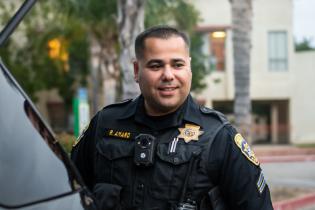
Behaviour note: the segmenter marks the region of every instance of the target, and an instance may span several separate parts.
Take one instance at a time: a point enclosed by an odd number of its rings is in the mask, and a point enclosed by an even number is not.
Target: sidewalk
[[[311,161],[315,161],[315,147],[303,148],[291,145],[253,145],[252,148],[258,158],[258,160],[262,163],[288,162]],[[274,209],[277,210],[315,210],[315,192],[309,193],[292,198],[278,201],[273,203]]]
[[[273,206],[275,210],[303,210],[314,210],[315,208],[315,193],[310,193],[296,198],[280,201],[273,203]]]

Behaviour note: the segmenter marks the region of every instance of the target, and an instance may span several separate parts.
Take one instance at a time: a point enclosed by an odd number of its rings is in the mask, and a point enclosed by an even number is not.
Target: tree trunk
[[[234,71],[234,80],[235,90],[234,107],[235,123],[239,130],[250,143],[251,141],[251,111],[250,88],[250,59],[251,41],[252,19],[252,0],[230,0],[231,4],[232,16],[232,35],[233,43]]]
[[[100,47],[98,43],[95,38],[91,35],[90,36],[90,51],[91,57],[90,66],[91,70],[92,90],[92,105],[91,109],[92,111],[92,115],[94,115],[99,109],[99,88],[100,84],[99,80],[100,76],[100,70],[101,62],[99,58],[100,56]]]
[[[136,97],[139,93],[139,88],[137,84],[134,80],[133,71],[133,67],[132,62],[135,58],[134,47],[134,42],[136,37],[140,32],[144,30],[144,18],[145,0],[118,0],[118,19],[117,21],[119,33],[120,51],[119,63],[120,65],[122,76],[122,99],[132,98]]]

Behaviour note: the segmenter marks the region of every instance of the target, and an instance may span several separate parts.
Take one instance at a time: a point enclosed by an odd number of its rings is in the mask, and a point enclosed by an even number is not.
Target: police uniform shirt
[[[111,105],[97,113],[73,150],[71,155],[72,159],[80,172],[87,186],[92,190],[101,183],[107,184],[109,192],[113,188],[113,193],[107,199],[109,209],[113,209],[118,201],[121,209],[158,209],[165,210],[170,209],[177,204],[182,196],[183,188],[186,175],[190,169],[189,178],[184,197],[200,204],[210,190],[217,185],[227,209],[239,210],[272,209],[270,193],[257,159],[246,142],[228,122],[221,113],[205,107],[198,106],[190,96],[176,112],[160,117],[151,117],[146,115],[144,107],[144,98],[140,95],[137,99]],[[134,163],[135,137],[140,134],[149,134],[155,137],[154,162],[152,166],[144,167],[138,166]]]

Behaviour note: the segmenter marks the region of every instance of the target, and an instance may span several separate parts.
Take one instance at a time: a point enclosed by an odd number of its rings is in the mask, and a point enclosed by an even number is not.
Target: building
[[[315,131],[314,127],[315,115],[313,108],[315,104],[315,52],[296,53],[294,49],[293,30],[293,0],[253,0],[253,19],[251,65],[251,94],[253,109],[253,130],[256,143],[291,143],[296,144],[315,143]],[[204,101],[208,106],[213,107],[227,114],[232,118],[234,92],[232,35],[231,26],[231,10],[229,0],[190,0],[200,12],[202,19],[199,24],[198,31],[202,34],[204,41],[204,51],[208,56],[207,64],[213,71],[206,79],[208,86],[201,94],[197,96],[200,101]],[[39,100],[37,104],[44,116],[50,123],[55,130],[63,130],[72,118],[68,119],[62,100],[54,89],[50,92],[44,91],[38,93]],[[110,90],[113,85],[104,81],[105,90]],[[110,102],[114,100],[114,95],[108,95],[104,100]],[[18,43],[23,43],[22,35],[17,35]],[[92,60],[92,66],[96,63]]]
[[[253,111],[253,123],[254,143],[291,143],[296,144],[315,143],[315,112],[313,108],[315,104],[315,52],[296,53],[294,49],[293,28],[293,0],[254,0],[253,5],[253,20],[251,62],[251,82],[250,89]],[[229,115],[233,112],[234,84],[233,67],[233,58],[230,2],[226,0],[196,0],[191,1],[199,11],[202,18],[197,29],[202,34],[204,41],[204,51],[208,56],[208,64],[213,71],[206,79],[208,87],[197,97],[208,105],[217,109]]]

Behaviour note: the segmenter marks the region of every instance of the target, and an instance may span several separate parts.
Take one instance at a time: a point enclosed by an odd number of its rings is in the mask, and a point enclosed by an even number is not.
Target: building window
[[[285,31],[272,31],[268,33],[268,56],[269,70],[274,71],[284,71],[288,70],[288,46],[287,41],[288,43],[287,36],[287,32]]]
[[[211,70],[216,70],[221,71],[225,70],[225,44],[226,32],[224,31],[214,31],[210,33],[210,66]]]

